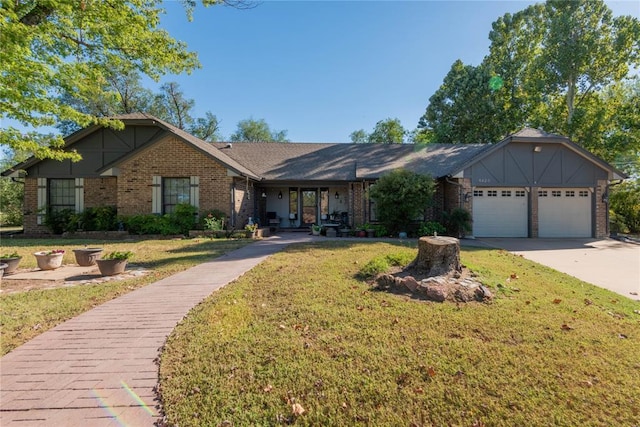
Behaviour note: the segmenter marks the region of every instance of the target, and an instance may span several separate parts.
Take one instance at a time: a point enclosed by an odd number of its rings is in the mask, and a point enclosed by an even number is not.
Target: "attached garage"
[[[528,198],[526,188],[504,188],[478,187],[473,190],[473,224],[474,236],[479,237],[528,237]]]
[[[538,190],[538,237],[592,237],[592,191],[588,188],[551,188]]]

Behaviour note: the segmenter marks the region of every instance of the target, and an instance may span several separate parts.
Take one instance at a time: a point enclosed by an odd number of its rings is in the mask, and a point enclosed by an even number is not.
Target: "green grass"
[[[74,264],[76,259],[72,250],[86,246],[104,248],[104,253],[115,251],[131,251],[135,254],[129,263],[152,270],[146,276],[119,281],[111,281],[99,284],[44,290],[34,290],[21,293],[0,296],[0,324],[1,332],[0,349],[2,355],[54,326],[102,303],[160,279],[247,244],[252,240],[214,240],[210,239],[115,241],[103,242],[63,239],[3,239],[0,254],[16,251],[23,257],[20,263],[20,268],[36,268],[36,261],[33,252],[48,249],[65,249],[65,254],[63,260],[63,264]]]
[[[417,250],[404,244],[336,242],[294,246],[274,256],[203,302],[173,331],[162,354],[160,372],[162,400],[169,425],[192,426],[219,425],[228,420],[234,425],[272,425],[287,424],[323,426],[366,425],[379,426],[478,425],[593,426],[614,425],[635,426],[640,424],[640,319],[638,303],[499,250],[463,249],[462,261],[496,292],[495,302],[462,304],[434,303],[378,291],[360,278],[367,263],[391,253],[393,259],[411,259]],[[306,409],[303,415],[294,414],[294,403]]]

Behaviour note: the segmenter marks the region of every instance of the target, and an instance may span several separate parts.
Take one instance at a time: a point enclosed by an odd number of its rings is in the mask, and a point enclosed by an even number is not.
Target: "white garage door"
[[[539,237],[592,237],[592,212],[591,204],[592,192],[587,188],[555,188],[553,189],[539,189],[538,194],[538,233]]]
[[[473,234],[477,237],[528,237],[528,202],[527,192],[522,188],[475,188],[473,194]]]

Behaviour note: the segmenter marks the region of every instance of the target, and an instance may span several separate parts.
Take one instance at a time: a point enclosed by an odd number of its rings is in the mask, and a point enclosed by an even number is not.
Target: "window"
[[[48,204],[51,212],[58,212],[67,209],[75,210],[76,206],[75,195],[75,179],[49,179],[48,186]]]
[[[474,190],[473,192],[473,196],[476,197],[482,197],[483,195],[483,191],[481,190]]]
[[[327,188],[320,188],[320,211],[321,217],[325,220],[329,219],[329,189]]]
[[[511,191],[509,190],[502,190],[501,195],[503,197],[511,197]]]
[[[190,178],[163,178],[162,189],[162,213],[166,214],[175,212],[175,206],[182,203],[190,203]]]
[[[579,192],[579,197],[587,197],[589,196],[589,192],[585,190],[583,190]]]
[[[548,194],[547,190],[539,190],[538,192],[538,196],[541,197],[547,197],[548,195]]]
[[[525,190],[516,190],[515,193],[515,197],[525,197],[526,193]]]
[[[297,219],[298,209],[298,192],[297,188],[290,188],[289,191],[289,205],[290,219],[295,220],[293,219]]]
[[[561,191],[557,190],[553,190],[552,193],[552,197],[561,197],[562,193]]]
[[[575,197],[575,191],[571,190],[567,190],[569,191],[565,191],[565,197]]]
[[[487,192],[487,196],[490,197],[497,197],[497,190],[488,190]]]

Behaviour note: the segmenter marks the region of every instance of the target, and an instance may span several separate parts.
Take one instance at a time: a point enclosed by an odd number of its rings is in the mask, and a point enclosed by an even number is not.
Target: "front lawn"
[[[63,264],[75,264],[73,249],[81,248],[87,245],[91,247],[103,247],[105,252],[114,251],[131,251],[135,253],[130,263],[151,270],[146,276],[119,281],[112,281],[94,285],[87,285],[46,290],[34,290],[18,294],[0,295],[0,324],[1,334],[0,347],[2,356],[37,335],[75,316],[100,304],[137,288],[148,284],[250,243],[252,240],[214,240],[208,239],[117,241],[102,242],[65,239],[3,239],[0,254],[10,253],[16,250],[21,257],[20,269],[36,268],[36,260],[32,253],[40,250],[65,249]]]
[[[407,243],[369,243],[336,241],[288,247],[196,307],[171,335],[162,354],[160,372],[161,394],[169,425],[189,426],[222,425],[422,426],[438,425],[483,426],[543,425],[564,426],[640,425],[640,306],[633,301],[499,250],[463,249],[462,258],[498,296],[492,304],[434,303],[378,291],[360,279],[358,273],[368,261],[387,253],[405,257],[418,251]]]

